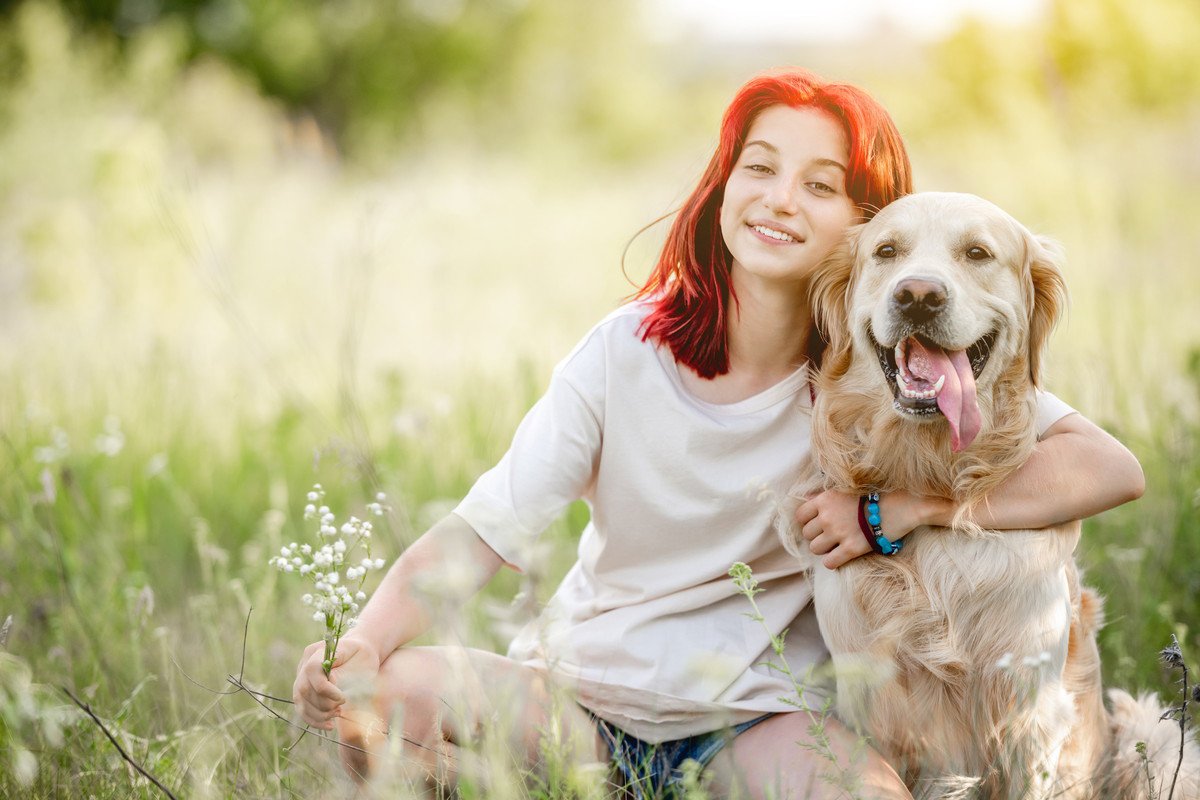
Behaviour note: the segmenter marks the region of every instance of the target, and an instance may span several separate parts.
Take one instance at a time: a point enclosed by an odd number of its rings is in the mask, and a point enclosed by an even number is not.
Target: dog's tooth
[[[942,374],[932,388],[932,396],[936,396],[940,392],[943,387],[945,382],[946,376],[945,374]]]

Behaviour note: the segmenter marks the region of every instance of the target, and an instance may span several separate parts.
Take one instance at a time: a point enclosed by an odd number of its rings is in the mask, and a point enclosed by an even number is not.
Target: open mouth
[[[953,449],[956,453],[968,446],[978,433],[981,423],[976,397],[975,383],[986,365],[998,333],[993,329],[964,350],[949,350],[920,333],[913,334],[890,348],[882,346],[869,331],[882,370],[892,390],[894,407],[902,414],[918,417],[940,414],[948,420],[951,428]]]

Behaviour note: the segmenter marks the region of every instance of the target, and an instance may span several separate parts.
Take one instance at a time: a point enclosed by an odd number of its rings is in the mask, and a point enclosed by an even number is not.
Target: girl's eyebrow
[[[814,163],[823,166],[828,166],[834,168],[840,169],[843,173],[847,172],[847,168],[842,164],[836,160],[823,158],[814,159]]]
[[[753,140],[743,144],[743,151],[753,146],[758,146],[774,154],[779,154],[779,149],[775,146],[768,142],[763,140]],[[826,166],[839,169],[844,173],[847,172],[847,168],[841,163],[833,159],[821,158],[816,158],[812,163],[821,166]]]

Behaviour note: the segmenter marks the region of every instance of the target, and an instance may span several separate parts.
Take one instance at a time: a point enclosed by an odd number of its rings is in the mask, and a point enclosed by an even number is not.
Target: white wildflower
[[[382,568],[385,562],[382,558],[372,558],[370,545],[371,523],[353,515],[341,525],[328,505],[320,504],[326,494],[318,483],[305,495],[304,519],[315,521],[314,530],[326,541],[317,545],[292,542],[280,548],[280,554],[269,559],[269,564],[287,572],[297,572],[311,582],[313,591],[302,595],[302,603],[311,609],[314,621],[325,624],[326,649],[324,660],[327,672],[336,654],[334,650],[343,633],[353,624],[353,616],[368,597],[361,587],[369,571]],[[379,492],[375,503],[366,504],[369,512],[379,514],[383,510],[374,508],[386,497]],[[356,551],[357,547],[365,551],[361,556]]]
[[[167,469],[168,463],[168,458],[166,453],[159,452],[155,454],[148,460],[144,469],[145,477],[152,478],[161,474]]]
[[[97,436],[94,441],[95,450],[101,454],[110,457],[114,457],[120,453],[125,444],[125,437],[120,428],[120,422],[117,417],[110,415],[105,419],[104,432]]]
[[[35,448],[34,453],[35,461],[46,464],[54,463],[63,460],[70,452],[68,435],[62,429],[55,427],[51,434],[51,443],[46,446]]]
[[[1013,653],[1004,653],[995,663],[996,668],[1003,670],[1007,670],[1011,669],[1013,661]]]

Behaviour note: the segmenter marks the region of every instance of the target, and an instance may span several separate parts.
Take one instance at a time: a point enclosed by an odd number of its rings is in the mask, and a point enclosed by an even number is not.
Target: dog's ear
[[[840,375],[848,365],[851,340],[849,325],[849,300],[848,293],[856,259],[862,224],[850,226],[842,239],[819,264],[814,273],[810,294],[814,324],[822,340],[827,343],[821,362],[822,372],[833,370]]]
[[[1043,236],[1027,235],[1027,289],[1031,297],[1029,323],[1029,362],[1030,376],[1034,386],[1040,386],[1042,361],[1045,347],[1051,331],[1065,312],[1068,298],[1066,285],[1060,268],[1064,261],[1064,250],[1058,242]]]

